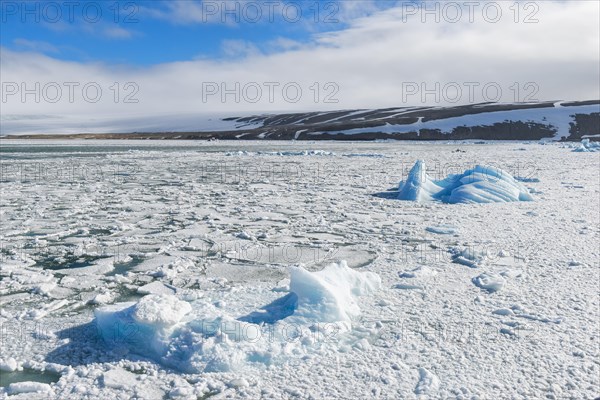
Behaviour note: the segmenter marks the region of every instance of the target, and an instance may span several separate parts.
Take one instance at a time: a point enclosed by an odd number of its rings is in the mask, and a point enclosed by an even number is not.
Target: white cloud
[[[168,2],[164,3],[165,7],[143,7],[139,9],[143,14],[154,18],[166,20],[175,24],[181,24],[219,22],[215,18],[204,11],[202,2],[179,0],[173,0]]]
[[[271,51],[283,51],[298,50],[304,46],[301,42],[287,38],[281,37],[272,40],[267,43],[267,49]]]
[[[316,35],[312,43],[269,54],[252,51],[252,45],[244,42],[230,42],[228,49],[245,57],[231,60],[197,60],[169,63],[147,68],[117,67],[107,65],[60,61],[40,54],[16,52],[2,49],[2,78],[4,82],[60,82],[98,82],[104,91],[101,101],[91,104],[81,100],[80,91],[73,104],[63,100],[55,104],[29,101],[22,103],[17,96],[11,96],[2,106],[3,114],[20,114],[100,115],[121,116],[132,114],[219,112],[236,115],[248,112],[390,107],[423,104],[420,94],[402,98],[407,82],[426,83],[431,90],[436,82],[443,86],[452,82],[459,84],[464,92],[458,103],[469,103],[468,87],[462,86],[464,82],[477,82],[481,85],[495,81],[503,91],[502,101],[524,100],[526,95],[534,92],[535,87],[524,87],[531,81],[539,88],[534,97],[542,100],[565,99],[572,100],[600,98],[598,68],[600,63],[599,2],[574,1],[570,2],[539,2],[538,24],[515,23],[508,7],[514,3],[504,3],[505,17],[496,24],[485,22],[480,16],[471,24],[466,17],[460,23],[422,23],[418,13],[403,21],[403,8],[399,7],[353,20],[348,29]],[[225,83],[228,89],[253,82],[259,83],[264,92],[260,102],[253,103],[243,98],[236,102],[233,95],[228,95],[224,103],[217,94],[204,103],[202,94],[207,82]],[[299,103],[285,102],[280,87],[290,82],[297,82],[304,91]],[[123,89],[125,82],[135,82],[139,89],[137,104],[123,104],[123,97],[132,91]],[[329,81],[339,86],[338,103],[323,103],[325,95],[333,93],[335,87],[324,88]],[[278,82],[281,86],[275,91],[275,103],[270,102],[265,82]],[[115,104],[111,88],[115,81],[120,83],[119,101]],[[451,104],[443,99],[437,103],[431,94],[425,100],[425,104]],[[481,86],[475,90],[475,101],[483,101]],[[319,83],[319,97],[315,103],[315,82]],[[515,82],[519,83],[519,96],[515,98]],[[253,86],[249,86],[248,97],[254,97]]]
[[[261,52],[260,51],[257,46],[250,42],[243,40],[235,40],[224,40],[221,45],[222,51],[226,57],[233,58],[240,57],[244,57],[259,56]]]
[[[118,26],[110,26],[103,29],[102,33],[103,35],[109,38],[120,39],[129,39],[134,36],[132,31],[131,31]]]
[[[13,41],[13,44],[19,48],[29,51],[44,53],[60,53],[59,49],[55,46],[49,43],[42,41],[35,41],[29,40],[22,38],[18,38]]]
[[[68,17],[55,22],[50,22],[43,19],[38,23],[45,28],[56,33],[67,35],[79,35],[83,34],[91,36],[122,40],[131,38],[141,33],[132,29],[127,29],[123,26],[133,27],[135,24],[120,25],[114,22],[113,16],[106,12],[104,17],[93,23],[85,20],[84,18],[75,18],[73,23],[68,23]],[[122,20],[129,16],[124,10]],[[61,49],[66,46],[60,46]],[[36,50],[32,48],[29,50]],[[133,19],[135,16],[131,16]]]
[[[206,0],[202,1],[186,0],[169,0],[171,1],[162,2],[155,4],[151,7],[141,7],[140,10],[142,14],[152,18],[164,20],[176,25],[199,24],[226,24],[232,26],[248,19],[254,21],[256,17],[261,22],[269,21],[270,11],[268,4],[278,3],[276,7],[281,7],[282,2],[247,0]]]
[[[282,22],[296,25],[306,30],[311,31],[340,29],[346,24],[356,19],[370,15],[380,10],[390,8],[402,1],[390,0],[313,1],[309,0],[300,1],[278,0],[171,0],[160,2],[154,2],[151,7],[145,6],[140,6],[139,13],[145,17],[167,21],[176,25],[209,24],[216,24],[227,25],[231,27],[246,23],[266,24],[276,22]]]

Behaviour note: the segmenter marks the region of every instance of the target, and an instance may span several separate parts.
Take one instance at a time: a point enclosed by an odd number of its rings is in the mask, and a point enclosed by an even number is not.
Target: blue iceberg
[[[438,181],[432,180],[426,172],[426,166],[424,161],[419,159],[411,170],[406,180],[400,183],[398,195],[398,199],[402,200],[422,202],[436,200],[451,204],[464,203],[497,203],[527,201],[533,201],[533,198],[526,187],[519,182],[507,172],[495,167],[477,165],[472,169],[468,170],[461,174],[450,174],[446,179]]]

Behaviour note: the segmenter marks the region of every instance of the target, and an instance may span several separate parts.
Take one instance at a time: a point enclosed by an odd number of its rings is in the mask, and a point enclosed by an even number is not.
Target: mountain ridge
[[[3,139],[144,139],[253,140],[257,139],[280,140],[373,140],[384,139],[407,140],[550,140],[577,141],[590,136],[592,140],[600,140],[600,100],[568,102],[504,103],[483,103],[450,107],[404,107],[398,108],[339,110],[334,111],[253,115],[224,118],[220,121],[235,124],[235,130],[200,130],[187,132],[170,132],[166,131],[148,132],[96,133],[5,135]]]

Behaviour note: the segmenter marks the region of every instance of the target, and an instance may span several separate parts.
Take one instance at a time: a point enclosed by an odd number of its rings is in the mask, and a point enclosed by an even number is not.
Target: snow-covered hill
[[[365,110],[350,110],[285,114],[265,114],[233,117],[196,115],[177,115],[144,117],[114,118],[100,116],[89,121],[79,118],[68,117],[60,118],[35,118],[3,116],[2,135],[25,135],[36,138],[48,134],[65,134],[71,137],[110,139],[205,139],[216,138],[220,139],[325,140],[365,140],[386,139],[409,140],[453,140],[474,139],[497,140],[580,140],[588,136],[593,137],[600,135],[600,100],[581,102],[556,102],[503,104],[490,103],[451,107],[412,107]]]
[[[499,140],[532,139],[548,139],[559,140],[563,138],[579,140],[582,136],[600,134],[600,101],[561,103],[481,104],[455,107],[432,107],[402,108],[371,110],[354,110],[314,113],[274,115],[229,119],[241,123],[263,123],[258,138],[285,139],[380,139],[387,138],[417,140],[460,139],[495,139]]]

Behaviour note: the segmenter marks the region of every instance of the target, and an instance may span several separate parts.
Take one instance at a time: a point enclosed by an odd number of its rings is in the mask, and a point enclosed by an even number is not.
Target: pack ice
[[[507,172],[495,167],[478,165],[462,174],[452,174],[442,180],[436,181],[431,179],[427,173],[426,165],[423,160],[418,160],[411,170],[406,180],[400,183],[397,199],[420,202],[439,200],[445,203],[493,203],[527,201],[532,201],[533,199],[527,188],[520,183]]]
[[[301,266],[291,267],[290,293],[257,311],[247,316],[235,318],[202,299],[189,303],[169,294],[147,295],[137,302],[121,303],[100,308],[95,311],[96,324],[106,344],[113,348],[125,348],[130,352],[150,358],[162,364],[184,372],[225,372],[237,370],[248,362],[261,362],[269,364],[288,359],[290,354],[303,354],[309,351],[310,340],[289,340],[289,329],[267,328],[270,332],[269,340],[261,340],[266,324],[285,324],[293,327],[295,338],[303,337],[302,331],[320,329],[319,324],[327,323],[341,331],[350,329],[352,319],[360,314],[357,297],[377,292],[381,285],[381,278],[373,272],[359,272],[349,268],[346,262],[342,261],[315,272],[309,272]]]

